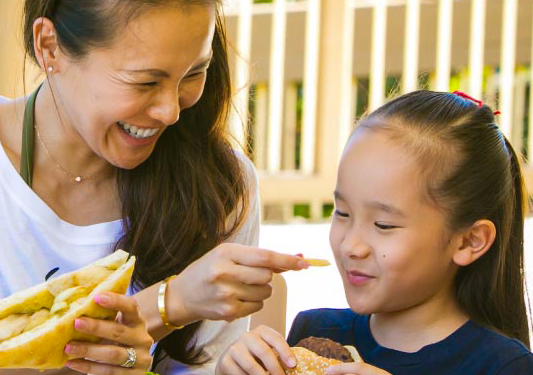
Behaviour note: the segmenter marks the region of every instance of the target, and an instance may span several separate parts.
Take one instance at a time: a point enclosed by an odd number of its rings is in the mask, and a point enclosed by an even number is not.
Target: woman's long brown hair
[[[220,12],[220,3],[216,0],[128,0],[124,1],[94,0],[75,1],[63,0],[25,0],[24,36],[26,52],[35,62],[32,28],[34,20],[40,17],[47,17],[54,23],[61,48],[74,58],[81,59],[93,48],[105,48],[116,34],[121,19],[123,27],[146,6],[158,6],[173,3],[183,6],[216,4],[217,8],[216,27],[212,46],[213,56],[202,97],[194,106],[183,111],[176,126],[169,126],[157,143],[153,152],[147,160],[132,170],[118,169],[117,184],[122,206],[124,234],[115,247],[125,248],[138,258],[132,280],[137,290],[158,282],[168,276],[179,273],[191,263],[234,234],[243,222],[248,206],[248,192],[243,168],[230,144],[227,121],[231,92],[226,46],[225,30]],[[185,364],[196,364],[206,360],[201,348],[195,346],[194,337],[202,323],[198,322],[170,334],[159,342],[155,352],[154,366],[166,355]]]
[[[529,336],[524,269],[524,225],[526,206],[523,179],[518,158],[510,143],[498,128],[492,110],[486,105],[479,106],[471,101],[453,94],[420,90],[406,94],[389,102],[362,120],[359,127],[373,131],[385,131],[404,146],[406,150],[414,156],[428,180],[427,192],[430,199],[445,212],[448,227],[452,232],[469,227],[478,220],[487,219],[493,222],[496,228],[496,238],[490,249],[480,259],[465,267],[460,268],[455,278],[455,295],[459,304],[472,320],[521,341],[529,348]]]

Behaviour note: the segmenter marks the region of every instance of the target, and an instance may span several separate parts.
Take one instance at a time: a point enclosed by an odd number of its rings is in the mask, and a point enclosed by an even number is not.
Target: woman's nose
[[[165,90],[165,92],[161,92],[155,102],[150,109],[150,116],[155,119],[167,126],[173,125],[178,121],[180,113],[179,96],[179,92],[172,90]]]
[[[371,248],[358,231],[357,229],[352,229],[347,232],[342,241],[340,248],[341,253],[346,257],[354,259],[357,258],[363,258],[367,257],[370,253]]]

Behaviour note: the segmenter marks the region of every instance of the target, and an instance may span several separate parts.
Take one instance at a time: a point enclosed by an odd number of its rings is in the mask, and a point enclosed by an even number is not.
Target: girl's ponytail
[[[527,210],[527,198],[519,160],[517,155],[509,141],[505,138],[505,146],[510,158],[510,164],[514,201],[512,219],[507,243],[502,245],[506,260],[502,263],[503,271],[503,281],[501,284],[508,299],[512,304],[509,306],[503,306],[502,310],[504,314],[501,328],[508,336],[517,338],[529,347],[530,343],[527,311],[524,296],[527,291],[525,283],[524,250],[524,223]],[[518,271],[515,265],[519,265]]]

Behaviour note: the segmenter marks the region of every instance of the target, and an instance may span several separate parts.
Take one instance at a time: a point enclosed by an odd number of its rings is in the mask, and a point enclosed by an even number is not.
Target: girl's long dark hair
[[[61,48],[74,58],[83,59],[91,49],[108,46],[117,32],[117,19],[122,20],[124,25],[146,6],[159,6],[172,3],[182,6],[213,4],[217,6],[216,27],[212,46],[213,56],[202,97],[193,107],[182,111],[177,125],[168,127],[148,159],[132,170],[118,169],[117,184],[122,206],[124,235],[115,246],[123,248],[138,258],[132,280],[137,289],[152,285],[171,275],[179,273],[192,262],[234,234],[243,222],[248,206],[248,193],[243,168],[230,145],[227,123],[227,118],[231,94],[225,31],[217,0],[123,0],[119,1],[99,0],[25,0],[24,37],[26,52],[35,62],[32,27],[34,20],[40,17],[47,17],[54,23]],[[154,366],[166,355],[185,364],[198,364],[205,360],[201,348],[196,347],[194,338],[201,324],[197,322],[172,333],[159,341],[155,353]]]
[[[465,267],[460,268],[455,279],[455,294],[460,307],[475,321],[519,340],[529,347],[529,332],[525,293],[524,262],[524,225],[526,206],[523,178],[518,157],[510,143],[498,128],[492,110],[486,105],[479,106],[471,101],[450,93],[441,93],[421,90],[404,95],[389,102],[362,120],[360,124],[361,128],[386,131],[395,139],[401,142],[407,151],[413,154],[429,181],[427,188],[428,197],[445,211],[448,228],[454,231],[466,228],[481,219],[488,219],[496,225],[496,238],[490,249],[480,259]]]

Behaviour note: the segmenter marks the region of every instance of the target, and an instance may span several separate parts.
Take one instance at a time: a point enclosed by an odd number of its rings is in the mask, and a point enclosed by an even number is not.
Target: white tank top
[[[75,270],[111,253],[116,243],[123,233],[121,220],[85,226],[76,226],[62,220],[53,211],[25,182],[14,167],[0,143],[0,299],[13,293],[43,282],[48,272],[55,268],[60,267],[54,276]],[[242,318],[229,323],[222,321],[205,321],[197,334],[197,344],[204,347],[211,359],[199,366],[188,367],[167,358],[156,369],[160,374],[171,375],[191,374],[198,375],[212,375],[215,371],[216,362],[221,353],[247,329],[250,318]],[[237,153],[245,169],[249,185],[250,201],[249,211],[245,222],[228,242],[257,246],[259,237],[260,211],[257,175],[251,162],[241,154]],[[31,373],[26,370],[21,370],[21,374]],[[130,288],[126,294],[133,294]]]
[[[3,148],[0,144],[0,299],[13,293],[45,281],[45,277],[50,270],[60,267],[54,276],[72,271],[112,252],[115,244],[122,234],[121,220],[85,226],[76,226],[62,220],[46,204],[23,180],[11,163]]]

